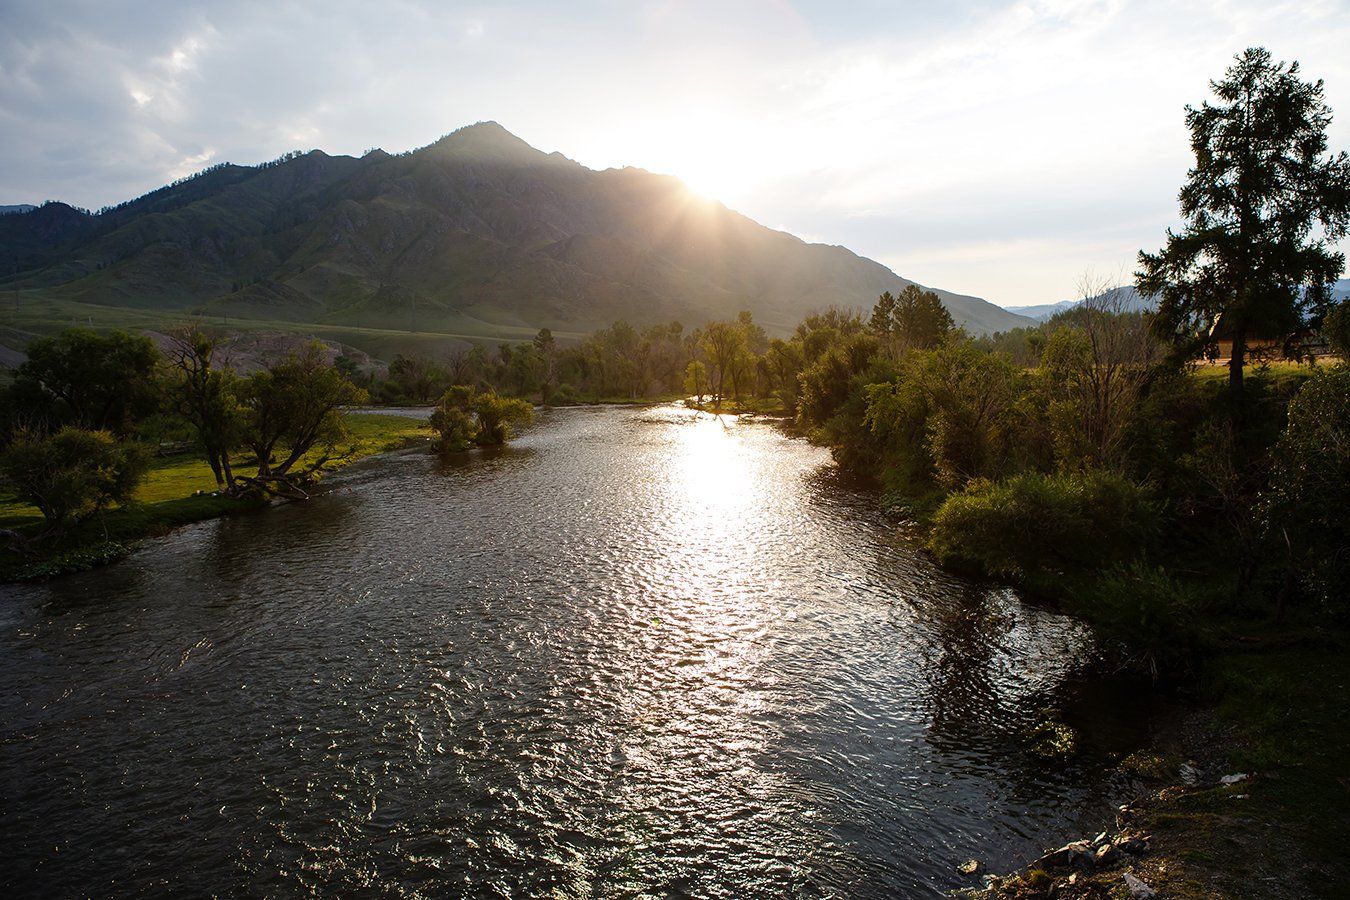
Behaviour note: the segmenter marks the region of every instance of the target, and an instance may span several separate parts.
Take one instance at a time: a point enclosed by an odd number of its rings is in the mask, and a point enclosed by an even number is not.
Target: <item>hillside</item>
[[[461,129],[418,151],[395,156],[376,149],[358,159],[310,151],[256,167],[222,165],[95,215],[55,202],[24,213],[0,217],[0,309],[17,313],[43,303],[298,323],[335,328],[369,328],[495,336],[546,326],[562,332],[586,331],[622,317],[638,325],[675,320],[691,325],[748,309],[772,332],[785,332],[807,313],[833,304],[867,308],[883,290],[898,291],[909,283],[880,264],[839,247],[807,243],[692,194],[676,179],[636,169],[593,171],[559,154],[544,154],[490,121]],[[958,323],[977,333],[1013,328],[1028,321],[979,299],[937,291]]]

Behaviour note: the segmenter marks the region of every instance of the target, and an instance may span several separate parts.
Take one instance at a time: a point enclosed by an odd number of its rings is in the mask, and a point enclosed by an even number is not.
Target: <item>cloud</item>
[[[1333,126],[1332,146],[1350,147],[1350,20],[1343,3],[1224,0],[1181,4],[1151,0],[966,0],[952,4],[762,0],[657,0],[633,4],[462,3],[250,2],[230,6],[162,0],[127,9],[88,0],[10,0],[0,16],[0,202],[30,202],[55,197],[89,207],[118,202],[214,161],[253,163],[312,146],[338,153],[417,147],[465,123],[494,118],[531,143],[596,167],[631,165],[677,174],[753,217],[873,256],[921,282],[1017,304],[1066,297],[1083,267],[1114,270],[1143,246],[1157,246],[1176,215],[1175,195],[1190,161],[1182,107],[1200,99],[1238,50],[1264,43],[1279,57],[1300,59],[1308,76],[1326,78],[1328,100],[1343,111]]]

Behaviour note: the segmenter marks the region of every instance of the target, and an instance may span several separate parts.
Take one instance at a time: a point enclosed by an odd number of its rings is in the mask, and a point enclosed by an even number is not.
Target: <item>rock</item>
[[[1146,838],[1134,836],[1121,839],[1114,844],[1114,848],[1121,852],[1136,855],[1146,852],[1148,848],[1148,842]]]
[[[1234,773],[1236,774],[1227,775],[1220,777],[1220,783],[1226,786],[1236,784],[1248,780],[1251,776],[1246,773]]]
[[[1030,867],[1048,870],[1075,867],[1085,867],[1091,864],[1093,857],[1091,843],[1085,840],[1080,840],[1069,844],[1045,854]]]
[[[1127,872],[1122,874],[1124,881],[1132,896],[1138,900],[1148,900],[1157,896],[1157,892],[1151,887],[1135,876]]]
[[[1200,779],[1200,774],[1198,770],[1188,763],[1183,763],[1180,767],[1179,774],[1181,781],[1185,784],[1189,786],[1197,784]]]
[[[972,859],[964,862],[957,867],[958,871],[962,874],[969,875],[973,875],[979,870],[980,864],[977,860]]]
[[[1110,865],[1114,863],[1120,858],[1121,854],[1112,844],[1103,844],[1097,848],[1094,858],[1094,863],[1100,867]]]
[[[1108,833],[1104,831],[1100,833],[1093,839],[1092,844],[1095,847],[1099,847],[1106,843],[1107,843]]]

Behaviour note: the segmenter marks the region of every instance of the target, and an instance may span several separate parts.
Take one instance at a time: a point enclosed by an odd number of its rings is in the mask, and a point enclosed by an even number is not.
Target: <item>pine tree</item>
[[[1221,81],[1210,82],[1217,101],[1185,110],[1196,162],[1178,196],[1185,224],[1180,233],[1167,232],[1167,245],[1156,254],[1140,251],[1136,284],[1141,293],[1160,300],[1153,327],[1185,356],[1198,356],[1222,336],[1234,342],[1229,369],[1230,397],[1240,400],[1247,345],[1254,337],[1291,339],[1306,324],[1316,325],[1330,305],[1330,287],[1343,270],[1344,256],[1329,248],[1346,235],[1350,212],[1350,160],[1344,152],[1328,156],[1326,131],[1331,119],[1321,83],[1301,80],[1298,63],[1273,62],[1268,50],[1253,47],[1240,55]]]

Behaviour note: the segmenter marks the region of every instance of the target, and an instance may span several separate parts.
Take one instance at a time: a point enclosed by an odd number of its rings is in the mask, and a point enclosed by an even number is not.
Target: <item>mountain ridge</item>
[[[812,243],[759,224],[722,204],[696,197],[678,179],[630,167],[592,170],[559,153],[541,152],[493,121],[460,128],[424,147],[398,155],[376,149],[356,158],[309,150],[256,166],[221,164],[94,215],[59,202],[0,219],[0,291],[9,300],[54,298],[108,306],[346,325],[374,322],[411,330],[453,330],[467,322],[491,328],[522,327],[587,330],[622,317],[638,325],[677,320],[693,325],[748,309],[772,332],[785,333],[808,312],[833,305],[869,308],[879,293],[912,284],[881,264],[839,246]],[[955,320],[977,334],[1030,323],[985,301],[938,289]]]

